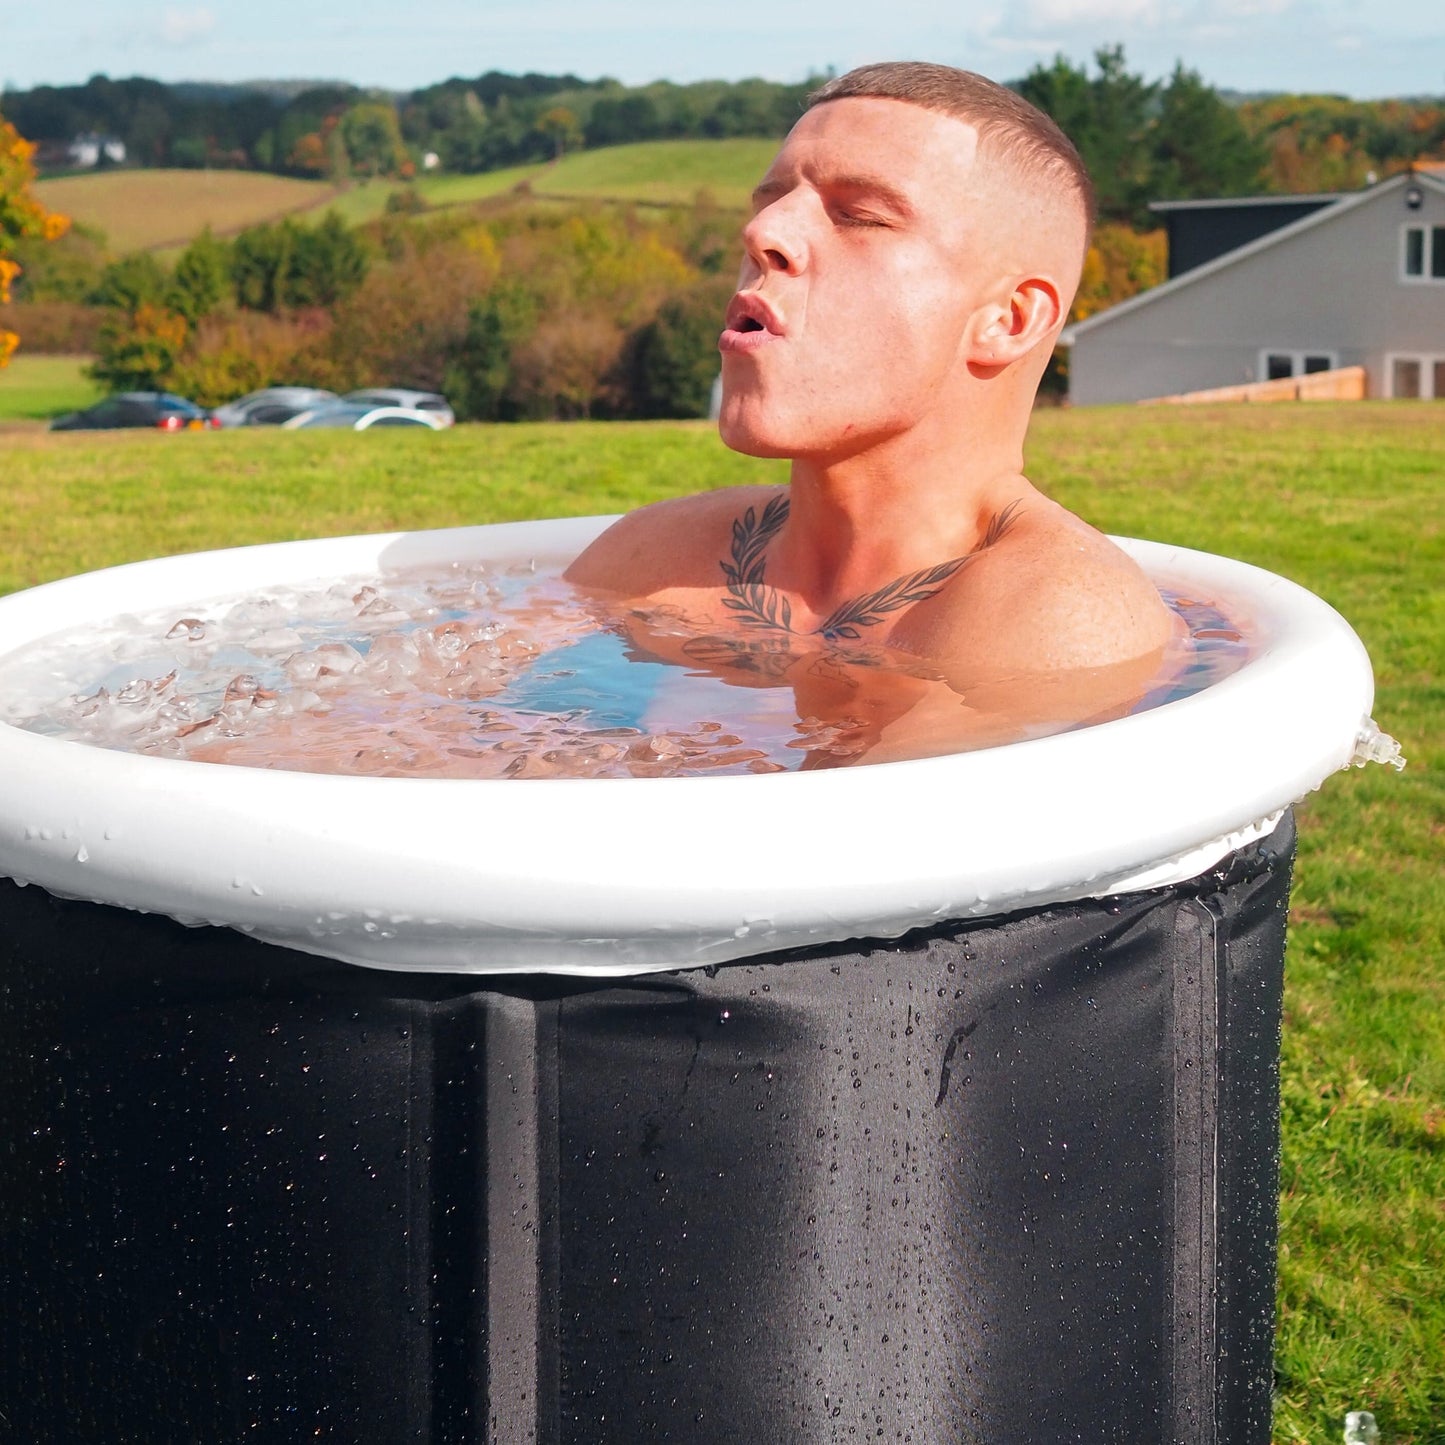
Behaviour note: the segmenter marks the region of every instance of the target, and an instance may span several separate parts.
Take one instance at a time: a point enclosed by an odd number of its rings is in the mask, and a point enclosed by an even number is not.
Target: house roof
[[[1182,199],[1150,202],[1147,208],[1153,212],[1164,213],[1187,210],[1226,209],[1267,206],[1282,207],[1309,205],[1316,207],[1323,203],[1332,203],[1351,193],[1329,192],[1304,194],[1270,194],[1239,197]]]
[[[1422,168],[1400,173],[1364,190],[1346,195],[1300,219],[1234,249],[1086,319],[1066,327],[1059,337],[1061,345],[1071,345],[1077,336],[1096,329],[1199,282],[1274,246],[1285,244],[1307,231],[1394,190],[1403,190],[1410,184],[1420,184],[1445,195],[1445,174],[1437,174]]]

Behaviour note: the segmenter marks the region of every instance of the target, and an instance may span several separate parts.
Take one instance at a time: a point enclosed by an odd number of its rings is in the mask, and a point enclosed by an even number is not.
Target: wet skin
[[[723,369],[722,440],[747,454],[791,459],[790,488],[740,488],[663,502],[628,515],[584,551],[566,575],[624,617],[638,647],[671,660],[687,660],[680,632],[709,642],[713,668],[746,682],[750,664],[724,661],[774,651],[773,677],[795,686],[802,716],[841,692],[875,698],[869,760],[989,742],[1118,713],[1156,679],[1176,631],[1172,617],[1138,567],[1106,539],[1037,491],[1022,474],[1022,446],[1035,391],[1073,293],[1083,247],[1083,218],[1066,196],[982,153],[972,125],[898,101],[855,98],[824,103],[803,115],[760,185],[743,236],[745,259],[719,342]],[[765,513],[776,523],[748,559],[763,566],[762,581],[739,589],[738,533],[761,528]],[[880,670],[864,653],[904,662]]]

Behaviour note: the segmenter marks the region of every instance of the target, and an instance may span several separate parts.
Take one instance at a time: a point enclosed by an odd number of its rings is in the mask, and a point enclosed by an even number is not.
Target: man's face
[[[993,199],[976,158],[977,132],[960,120],[889,99],[852,98],[822,103],[799,120],[754,195],[754,215],[744,229],[745,260],[720,344],[724,390],[720,422],[722,440],[737,450],[760,456],[844,456],[909,430],[948,397],[950,381],[967,365],[961,354],[966,321],[996,280],[987,231]]]

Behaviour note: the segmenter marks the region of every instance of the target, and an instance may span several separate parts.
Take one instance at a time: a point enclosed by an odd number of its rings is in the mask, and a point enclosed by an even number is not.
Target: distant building
[[[1077,404],[1126,402],[1362,366],[1370,397],[1445,398],[1445,169],[1426,166],[1347,195],[1168,204],[1159,207],[1182,250],[1178,266],[1171,243],[1170,280],[1066,329],[1060,340],[1069,347],[1070,398]]]
[[[67,147],[67,159],[74,168],[93,168],[103,159],[112,164],[124,164],[127,154],[125,143],[116,137],[91,133],[76,136]]]

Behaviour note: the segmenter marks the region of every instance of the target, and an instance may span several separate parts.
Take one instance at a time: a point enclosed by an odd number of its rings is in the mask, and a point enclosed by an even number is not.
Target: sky
[[[775,0],[770,4],[701,4],[664,0],[432,0],[413,8],[393,0],[156,0],[0,0],[0,87],[77,84],[96,73],[166,80],[332,79],[400,91],[492,69],[614,77],[627,84],[757,76],[786,82],[879,59],[925,59],[960,65],[1005,82],[1060,54],[1084,65],[1102,45],[1123,43],[1129,70],[1161,80],[1181,61],[1219,89],[1240,91],[1327,91],[1362,98],[1409,95],[1445,96],[1445,5],[1439,0],[1158,0],[821,0]]]

